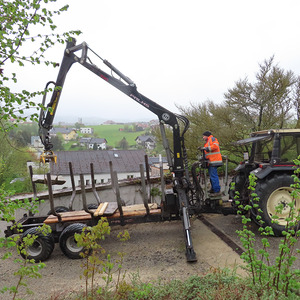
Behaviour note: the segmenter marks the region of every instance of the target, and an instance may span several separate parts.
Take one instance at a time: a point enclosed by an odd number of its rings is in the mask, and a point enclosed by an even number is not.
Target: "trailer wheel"
[[[60,247],[63,253],[69,258],[74,259],[79,259],[83,257],[79,254],[85,251],[83,247],[78,246],[74,236],[76,232],[77,233],[81,233],[83,228],[87,226],[86,225],[81,223],[75,223],[66,227],[61,234],[59,240]]]
[[[69,210],[67,207],[63,206],[58,206],[54,208],[55,212],[57,213],[68,212]],[[51,209],[47,214],[47,215],[51,215],[52,213]]]
[[[93,203],[92,204],[88,204],[87,207],[89,209],[97,209],[99,205],[100,204]]]
[[[289,215],[290,211],[290,207],[288,204],[294,201],[291,193],[294,189],[289,186],[295,182],[291,176],[292,175],[284,174],[279,174],[260,182],[257,182],[255,192],[259,198],[259,206],[263,212],[260,214],[264,222],[264,226],[272,226],[275,236],[281,236],[283,230],[287,230],[285,229],[287,223],[286,219]],[[296,198],[295,206],[295,210],[300,210],[300,199]],[[281,204],[283,205],[283,209],[281,213],[276,213],[276,207]],[[274,223],[272,218],[274,215],[278,216],[278,224]]]
[[[53,236],[51,233],[45,235],[41,232],[39,231],[39,227],[32,227],[24,232],[22,236],[22,239],[28,235],[36,235],[37,237],[32,245],[27,248],[26,249],[27,255],[21,252],[21,256],[25,259],[33,259],[37,262],[40,261],[44,261],[48,259],[53,251],[55,244]]]

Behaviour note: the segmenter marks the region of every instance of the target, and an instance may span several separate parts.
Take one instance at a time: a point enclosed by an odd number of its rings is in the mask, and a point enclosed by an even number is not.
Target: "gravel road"
[[[131,274],[139,274],[140,278],[146,281],[154,280],[161,278],[165,280],[174,279],[184,279],[193,274],[203,274],[208,271],[211,267],[216,267],[219,263],[221,267],[225,261],[227,262],[233,258],[233,265],[239,257],[228,247],[224,248],[224,243],[218,238],[200,221],[196,219],[192,221],[192,233],[194,248],[197,254],[198,261],[195,263],[186,263],[185,248],[182,221],[176,221],[127,225],[123,227],[113,227],[111,235],[104,241],[103,246],[109,253],[113,254],[119,251],[127,253],[125,257],[123,265],[128,277]],[[49,299],[62,292],[66,293],[84,286],[84,281],[79,277],[82,273],[81,260],[71,260],[64,256],[60,250],[59,246],[57,243],[54,250],[49,260],[47,260],[45,269],[41,270],[42,278],[38,279],[29,279],[28,284],[34,294],[27,297],[22,292],[23,299]],[[12,261],[13,259],[1,260],[0,287],[15,284],[17,279],[12,275],[16,267]],[[122,229],[127,229],[131,237],[129,241],[123,244],[118,241],[116,237],[117,233]],[[18,254],[14,253],[13,258],[18,258]],[[209,249],[212,245],[215,249]],[[3,254],[2,248],[0,253]],[[10,299],[3,296],[6,299]]]
[[[198,259],[197,263],[186,263],[185,248],[182,221],[177,221],[127,225],[123,227],[112,227],[112,233],[103,243],[103,247],[112,255],[119,251],[126,253],[123,265],[128,281],[131,274],[138,274],[143,281],[155,280],[160,278],[164,280],[177,279],[184,279],[191,275],[199,275],[204,274],[212,268],[223,267],[232,267],[242,263],[237,253],[215,234],[200,219],[191,219],[194,248]],[[66,295],[70,292],[84,287],[84,280],[79,278],[82,273],[81,260],[71,260],[63,255],[57,243],[54,250],[46,264],[46,268],[41,271],[42,279],[28,279],[28,285],[34,294],[27,297],[23,289],[21,294],[23,299],[53,299],[60,294]],[[206,215],[206,219],[237,244],[240,243],[235,231],[242,226],[238,216]],[[9,286],[16,283],[16,278],[12,275],[16,267],[12,260],[20,257],[13,252],[13,258],[0,261],[0,287]],[[128,230],[131,237],[129,241],[123,244],[118,241],[116,237],[117,233],[124,229]],[[276,256],[278,245],[280,238],[271,238],[271,257]],[[0,299],[10,299],[9,295],[0,295]],[[300,268],[299,256],[294,267]],[[245,275],[244,270],[238,269],[239,273]],[[0,249],[0,256],[5,252]]]

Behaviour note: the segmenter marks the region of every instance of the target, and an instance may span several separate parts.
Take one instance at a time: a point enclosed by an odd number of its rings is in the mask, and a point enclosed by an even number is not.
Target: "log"
[[[108,201],[107,203],[106,201],[100,210],[98,215],[101,216],[103,215],[108,205]]]
[[[103,202],[105,203],[100,203],[100,204],[94,213],[94,216],[101,216],[103,215],[105,211],[108,206],[108,202]]]
[[[94,216],[98,216],[99,212],[104,204],[105,203],[100,203],[98,207],[94,213]]]

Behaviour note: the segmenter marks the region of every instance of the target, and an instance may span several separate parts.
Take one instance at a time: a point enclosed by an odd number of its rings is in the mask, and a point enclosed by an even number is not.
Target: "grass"
[[[287,296],[280,293],[276,295],[268,293],[262,293],[258,291],[252,283],[250,277],[243,278],[236,275],[235,270],[223,269],[213,269],[203,276],[197,275],[190,276],[185,280],[172,280],[168,281],[161,279],[150,282],[141,281],[138,274],[129,274],[130,280],[128,281],[123,280],[116,289],[112,288],[111,290],[104,293],[95,293],[94,297],[90,295],[86,295],[84,291],[73,291],[66,294],[62,294],[50,299],[63,300],[67,299],[72,300],[79,299],[124,300],[134,300],[138,299],[147,300],[185,300],[189,299],[206,300],[247,300],[292,299],[297,299],[299,295],[292,293]]]
[[[124,125],[122,124],[115,124],[113,125],[103,125],[91,126],[94,130],[94,132],[98,137],[107,139],[108,146],[109,145],[113,147],[117,147],[118,143],[124,137],[125,137],[130,147],[132,147],[136,145],[135,139],[139,136],[145,134],[145,131],[131,132],[121,131],[118,129],[124,129]]]
[[[138,131],[132,132],[124,131],[120,131],[120,129],[124,129],[125,125],[130,128],[133,127],[127,124],[112,124],[114,125],[100,125],[88,126],[94,129],[94,135],[100,138],[105,138],[107,141],[107,145],[111,147],[118,148],[118,143],[125,137],[127,141],[130,148],[136,148],[136,142],[135,140],[138,136],[146,134],[146,131]],[[71,151],[86,150],[86,147],[76,146],[72,144],[79,144],[76,140],[72,140],[64,143],[64,151]],[[80,133],[78,129],[78,141],[82,137],[86,135]],[[92,137],[92,134],[87,136]]]

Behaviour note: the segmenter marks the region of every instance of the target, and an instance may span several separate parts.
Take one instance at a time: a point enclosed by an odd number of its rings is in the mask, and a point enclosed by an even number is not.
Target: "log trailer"
[[[294,199],[290,185],[293,183],[292,176],[295,166],[292,160],[300,154],[300,130],[271,130],[252,133],[251,137],[236,143],[241,146],[251,144],[251,153],[236,169],[236,173],[232,181],[234,188],[228,190],[227,177],[227,158],[225,165],[225,188],[222,195],[229,193],[229,199],[221,196],[213,196],[209,194],[207,182],[207,163],[203,152],[201,159],[192,164],[190,177],[186,150],[184,142],[184,135],[189,127],[189,122],[186,117],[173,113],[138,92],[135,83],[107,61],[91,50],[85,42],[77,45],[75,38],[67,42],[66,47],[56,82],[51,81],[47,83],[42,103],[45,109],[41,109],[39,121],[40,138],[44,146],[44,151],[41,157],[41,161],[55,163],[56,157],[52,150],[52,146],[49,132],[51,129],[67,74],[74,62],[80,64],[128,96],[136,102],[157,115],[165,151],[172,177],[172,187],[164,190],[161,203],[155,207],[144,202],[144,209],[123,207],[121,201],[109,203],[102,203],[97,199],[99,206],[91,208],[86,205],[85,194],[84,177],[81,178],[81,189],[83,204],[83,211],[73,211],[71,204],[69,211],[60,210],[61,206],[55,209],[52,196],[51,174],[47,173],[47,180],[51,210],[49,216],[38,216],[26,215],[17,222],[24,231],[23,237],[29,234],[36,234],[37,238],[34,243],[28,250],[29,257],[39,261],[46,260],[51,254],[54,248],[55,242],[59,242],[62,252],[69,258],[80,258],[81,248],[77,246],[73,234],[81,232],[83,227],[96,225],[102,216],[106,216],[111,224],[124,224],[132,222],[146,222],[164,220],[181,219],[183,223],[183,229],[185,240],[187,262],[197,262],[196,254],[193,247],[190,228],[190,216],[202,213],[211,213],[236,214],[238,209],[234,200],[237,191],[239,196],[239,202],[245,205],[252,204],[251,194],[248,188],[249,184],[248,177],[251,172],[259,178],[255,192],[260,196],[259,206],[263,211],[252,209],[250,213],[254,220],[259,213],[266,225],[271,226],[275,235],[280,235],[285,228],[286,220],[290,212],[289,203],[294,201],[296,210],[300,211],[300,203],[299,198]],[[88,55],[89,50],[99,58],[110,69],[111,75],[94,65]],[[51,225],[52,233],[45,236],[39,232],[38,228],[44,224]],[[277,213],[275,208],[278,204],[283,205],[283,210],[279,215],[279,223],[272,222],[272,217]],[[171,147],[166,136],[165,126],[169,126],[173,131],[173,144]],[[6,237],[18,233],[16,226],[8,226],[5,232]],[[47,92],[52,83],[54,87],[50,102],[46,105]],[[75,188],[73,183],[73,191],[70,204],[74,200]],[[116,179],[112,173],[112,181]]]
[[[185,117],[171,112],[138,92],[136,84],[110,63],[91,50],[85,42],[76,45],[76,39],[71,39],[67,43],[63,58],[60,67],[56,82],[51,81],[47,83],[42,103],[45,109],[40,109],[39,130],[41,141],[44,146],[44,151],[41,157],[41,161],[55,163],[56,157],[52,150],[52,146],[49,131],[51,130],[67,74],[74,62],[80,64],[128,96],[136,102],[157,115],[165,151],[172,177],[172,188],[162,192],[164,196],[160,205],[154,209],[154,213],[145,203],[145,214],[140,218],[144,221],[158,220],[157,216],[158,212],[160,220],[182,219],[186,250],[186,258],[188,262],[198,261],[193,246],[190,228],[190,216],[206,212],[227,214],[236,212],[236,208],[232,206],[227,207],[221,197],[210,197],[207,190],[206,179],[207,162],[203,159],[193,164],[190,177],[188,166],[187,154],[184,142],[184,135],[189,127],[189,120]],[[76,245],[74,234],[81,231],[84,225],[92,226],[96,224],[102,215],[106,216],[112,221],[121,218],[123,224],[132,220],[132,214],[126,212],[118,202],[113,209],[103,210],[103,203],[96,209],[96,213],[84,204],[84,210],[80,212],[76,211],[60,212],[56,211],[51,201],[50,203],[52,215],[48,216],[37,217],[24,215],[18,222],[24,230],[23,236],[35,233],[38,237],[29,251],[29,257],[38,260],[46,260],[53,251],[55,242],[59,242],[62,251],[70,258],[79,258],[80,249]],[[89,50],[110,69],[110,75],[98,67],[93,63],[88,55]],[[48,236],[41,235],[37,229],[44,223],[51,225],[52,233]],[[165,125],[173,130],[172,146],[171,147],[166,136]],[[46,106],[46,98],[50,85],[55,85],[50,101]],[[15,227],[7,227],[6,236],[17,233]],[[52,192],[51,177],[47,173],[49,196]],[[200,184],[204,175],[204,189]],[[86,187],[81,186],[82,193]]]

